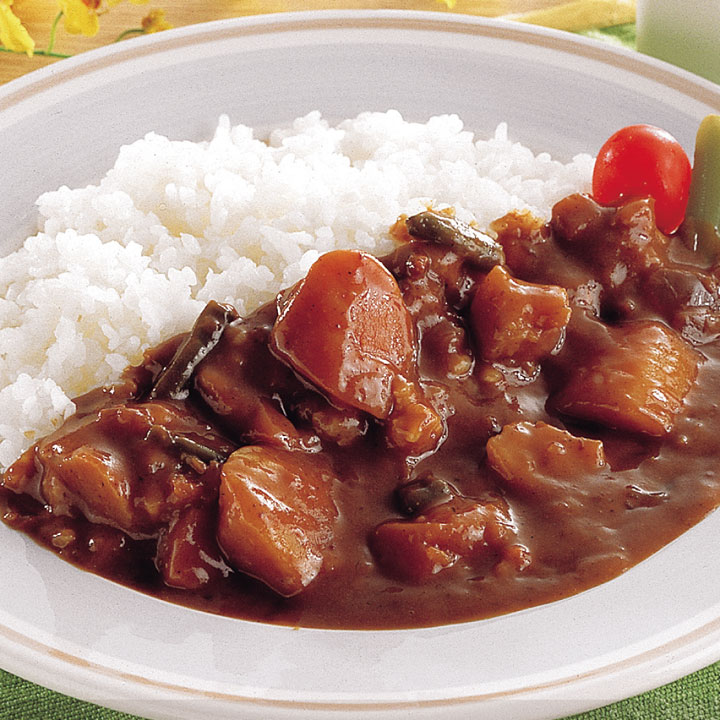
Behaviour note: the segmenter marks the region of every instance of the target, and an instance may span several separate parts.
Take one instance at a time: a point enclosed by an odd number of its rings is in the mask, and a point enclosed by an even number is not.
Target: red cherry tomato
[[[667,132],[654,126],[641,124],[626,127],[613,134],[600,149],[595,164],[592,182],[592,193],[595,200],[602,205],[610,205],[635,197],[650,197],[654,199],[657,226],[663,232],[669,234],[676,231],[683,220],[687,206],[691,174],[691,163],[682,147],[674,137]]]

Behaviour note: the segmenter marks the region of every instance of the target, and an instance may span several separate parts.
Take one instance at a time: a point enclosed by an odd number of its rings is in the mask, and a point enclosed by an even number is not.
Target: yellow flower
[[[161,31],[171,29],[172,25],[166,21],[164,9],[153,9],[143,19],[141,23],[144,33],[152,33]]]
[[[100,5],[100,0],[58,0],[59,7],[63,14],[64,25],[67,32],[73,34],[82,34],[88,37],[94,36],[98,31],[99,27],[99,23],[97,11]]]
[[[107,7],[103,8],[103,0],[58,0],[59,7],[62,12],[66,31],[72,34],[82,34],[89,37],[93,36],[98,32],[99,26],[98,13],[110,7],[120,4],[124,0],[106,0]],[[131,3],[137,5],[146,4],[149,0],[130,0]]]
[[[25,52],[30,58],[34,54],[35,43],[20,20],[13,12],[11,8],[13,0],[0,0],[0,42],[6,49],[17,52]]]

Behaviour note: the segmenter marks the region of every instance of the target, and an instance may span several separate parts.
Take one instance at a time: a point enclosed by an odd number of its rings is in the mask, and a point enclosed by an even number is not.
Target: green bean
[[[187,396],[186,386],[196,366],[214,348],[228,324],[239,317],[236,310],[230,306],[210,301],[198,317],[190,333],[177,350],[171,361],[158,376],[150,393],[150,399],[166,398],[181,399]]]
[[[697,133],[689,198],[685,219],[681,232],[685,241],[692,249],[714,261],[720,258],[720,115],[708,115],[702,122]]]
[[[447,215],[430,211],[425,211],[406,219],[406,226],[409,233],[414,237],[443,245],[454,247],[458,252],[483,270],[488,270],[496,265],[504,263],[505,258],[502,246],[490,237],[475,228]]]
[[[146,439],[157,443],[163,447],[176,449],[180,453],[194,457],[205,463],[214,462],[224,462],[228,454],[221,451],[189,438],[172,432],[163,426],[159,425],[153,425],[148,432]]]

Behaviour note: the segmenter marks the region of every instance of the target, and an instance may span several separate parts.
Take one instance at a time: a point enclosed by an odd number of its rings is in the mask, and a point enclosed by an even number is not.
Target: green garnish
[[[681,231],[687,244],[693,249],[714,261],[720,258],[720,115],[713,114],[704,118],[697,132],[694,159],[688,204],[684,221]]]

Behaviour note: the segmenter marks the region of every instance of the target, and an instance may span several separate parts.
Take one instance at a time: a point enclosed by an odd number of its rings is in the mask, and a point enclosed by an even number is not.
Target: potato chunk
[[[490,438],[486,446],[488,463],[514,491],[537,500],[552,492],[558,483],[581,482],[583,477],[595,474],[606,468],[604,449],[601,441],[574,436],[566,431],[542,422],[518,422],[504,427],[500,433]]]
[[[470,558],[483,553],[504,551],[514,544],[517,531],[510,517],[506,506],[502,507],[500,502],[481,502],[463,497],[457,497],[452,500],[432,507],[425,513],[411,520],[393,520],[382,523],[375,530],[371,540],[373,550],[381,565],[394,574],[416,582],[425,581],[439,572],[452,566],[461,558]]]
[[[487,462],[500,476],[515,510],[527,521],[528,516],[533,517],[534,530],[530,539],[534,562],[540,567],[549,565],[561,566],[568,572],[586,573],[591,566],[611,568],[610,573],[619,573],[629,565],[628,550],[618,535],[615,523],[625,509],[627,477],[613,471],[605,459],[604,447],[601,441],[577,436],[545,423],[516,422],[505,426],[499,435],[493,436],[487,444]]]
[[[515,280],[502,266],[495,266],[478,286],[471,305],[471,324],[483,358],[487,361],[537,362],[560,348],[571,313],[566,290],[558,286],[540,285]]]
[[[332,477],[315,462],[310,455],[270,447],[246,446],[235,451],[223,466],[219,495],[218,542],[235,568],[258,579],[283,596],[292,596],[304,590],[315,578],[323,565],[326,551],[333,537],[333,524],[338,513],[332,497]]]
[[[657,322],[640,322],[609,329],[608,334],[614,343],[578,367],[572,368],[567,382],[551,401],[557,410],[567,415],[599,423],[616,429],[662,437],[670,431],[697,376],[700,356],[672,330]]]

